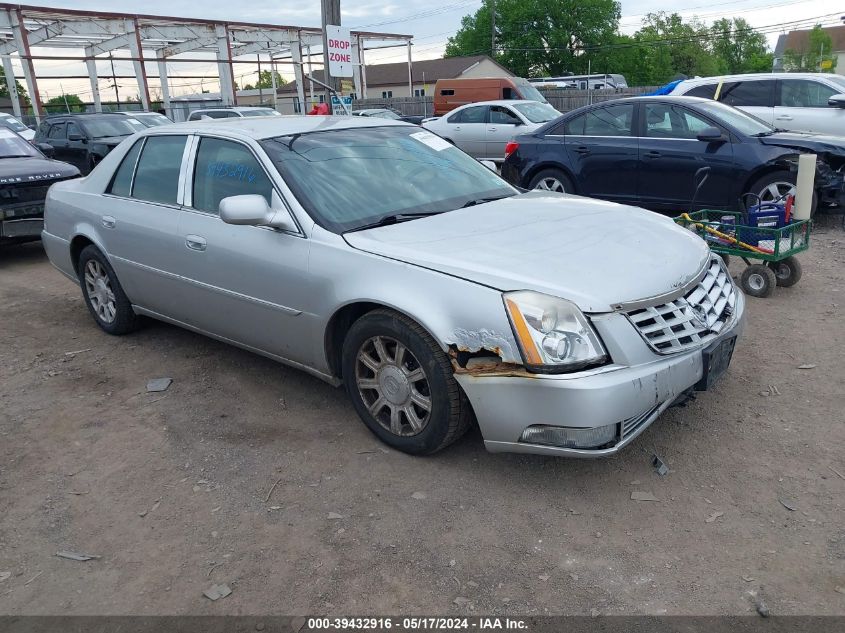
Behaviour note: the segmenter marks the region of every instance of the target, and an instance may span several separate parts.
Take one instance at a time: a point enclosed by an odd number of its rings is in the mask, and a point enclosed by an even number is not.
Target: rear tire
[[[743,272],[741,278],[741,285],[746,294],[754,297],[763,298],[769,297],[773,292],[776,285],[776,277],[774,271],[767,266],[762,264],[754,264],[747,267]]]
[[[437,452],[460,438],[470,426],[472,415],[470,404],[454,377],[450,360],[441,348],[421,326],[405,316],[390,310],[375,310],[358,319],[351,327],[344,341],[342,352],[342,370],[344,383],[357,413],[374,435],[393,448],[414,455],[424,455]]]
[[[782,260],[775,262],[771,262],[767,265],[774,272],[776,279],[776,284],[781,287],[791,287],[798,283],[802,276],[802,268],[800,262],[793,256],[789,256]]]
[[[758,179],[750,186],[749,191],[759,196],[762,202],[771,202],[775,200],[780,196],[791,193],[794,195],[797,178],[797,173],[784,170],[780,170],[765,175]],[[818,196],[814,190],[810,214],[812,218],[816,211],[818,203]],[[755,199],[749,195],[745,200],[746,204],[753,204]]]
[[[533,177],[529,184],[528,189],[533,190],[549,191],[561,193],[574,193],[575,189],[571,179],[562,171],[558,169],[551,168],[542,170]]]
[[[138,329],[140,318],[135,313],[119,282],[113,269],[106,258],[97,247],[90,245],[82,250],[79,257],[77,269],[84,300],[93,318],[100,328],[111,335],[122,335]]]

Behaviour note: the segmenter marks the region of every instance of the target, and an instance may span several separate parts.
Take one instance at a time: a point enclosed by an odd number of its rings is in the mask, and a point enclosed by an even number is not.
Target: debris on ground
[[[799,366],[798,365],[798,369],[809,370],[807,369],[812,369],[816,368],[816,364],[803,364]]]
[[[787,500],[781,499],[779,499],[779,501],[783,507],[790,511],[796,511],[796,509],[795,505],[791,502]]]
[[[662,459],[655,454],[652,454],[652,464],[654,468],[658,475],[663,476],[667,475],[669,472],[669,468]]]
[[[450,567],[454,567],[456,565],[456,561],[455,559],[451,559],[448,564]]]
[[[11,577],[11,572],[0,572],[0,582],[2,582],[6,580]]]
[[[167,390],[172,383],[172,379],[167,377],[152,379],[147,382],[146,388],[147,392],[161,392]]]
[[[761,617],[766,618],[770,617],[770,611],[767,605],[761,596],[758,596],[756,599],[755,605],[757,612]]]
[[[268,502],[273,492],[278,485],[283,479],[284,478],[279,478],[271,487],[268,492],[265,498],[264,503]]]
[[[746,582],[753,582],[754,580],[754,578],[750,576],[744,575],[740,577],[742,578],[742,580]]]
[[[713,513],[705,519],[706,524],[707,523],[712,523],[718,519],[720,517],[724,515],[724,512],[718,511]]]
[[[542,574],[538,576],[538,579],[545,582],[546,580],[547,582],[550,578],[550,575],[546,574]]]
[[[96,559],[100,559],[101,557],[97,555],[91,555],[69,551],[59,551],[55,554],[58,557],[76,561],[80,561],[82,562]]]
[[[329,512],[327,518],[327,519],[332,520],[344,519],[344,516],[338,513],[334,512]]]
[[[841,473],[831,466],[828,466],[828,469],[842,479],[845,480],[845,476]]]
[[[91,351],[91,348],[85,348],[87,349],[83,349],[65,352],[65,356],[75,356],[75,355]]]
[[[226,584],[218,584],[212,586],[204,591],[203,592],[204,596],[213,601],[229,596],[233,592]]]
[[[469,604],[470,600],[468,598],[462,597],[458,596],[460,597],[456,597],[453,601],[454,604],[461,606]]]
[[[661,501],[652,493],[647,491],[632,491],[630,499],[637,501],[648,501],[657,502]]]
[[[845,594],[845,587],[841,586],[837,586],[833,589],[838,593],[843,594]]]
[[[415,492],[410,496],[414,499],[419,500],[424,500],[428,497],[425,493],[421,492]]]

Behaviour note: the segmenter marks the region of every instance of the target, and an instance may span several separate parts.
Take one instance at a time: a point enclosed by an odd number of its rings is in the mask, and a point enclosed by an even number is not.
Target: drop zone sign
[[[353,77],[353,60],[350,30],[340,26],[326,25],[327,47],[329,58],[329,74],[334,77]]]

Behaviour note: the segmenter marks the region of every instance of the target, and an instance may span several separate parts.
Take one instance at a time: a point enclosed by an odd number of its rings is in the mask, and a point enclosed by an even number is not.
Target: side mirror
[[[85,139],[82,135],[78,134],[69,134],[68,136],[68,140],[71,141],[84,141]]]
[[[232,196],[222,199],[219,204],[219,214],[224,223],[235,225],[262,226],[287,230],[297,230],[287,210],[273,209],[262,195],[252,194]]]
[[[50,145],[46,143],[38,143],[34,145],[43,153],[43,154],[49,158],[53,157],[55,153],[55,149]]]
[[[714,127],[707,127],[702,130],[696,137],[699,141],[708,142],[721,142],[726,140],[722,133],[718,128]]]
[[[479,162],[484,166],[495,173],[497,173],[497,167],[495,163],[495,162],[488,160],[480,160]]]
[[[845,94],[835,94],[829,98],[828,102],[828,106],[840,108],[845,108]]]

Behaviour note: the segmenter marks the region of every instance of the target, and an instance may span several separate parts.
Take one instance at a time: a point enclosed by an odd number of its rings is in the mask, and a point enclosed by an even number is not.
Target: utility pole
[[[491,16],[491,57],[495,57],[496,39],[496,34],[495,19],[496,15],[495,4],[495,0],[489,0]]]
[[[326,29],[327,25],[341,26],[340,0],[321,0],[321,11],[323,38],[324,82],[332,88],[336,93],[340,93],[340,78],[330,77],[329,70],[329,63],[328,40]],[[331,93],[326,91],[326,99],[331,112]]]
[[[120,109],[120,105],[118,87],[116,80],[116,75],[113,61],[113,57],[111,52],[109,52],[110,64],[111,64],[112,78],[113,87],[115,92],[116,107],[118,112]]]

